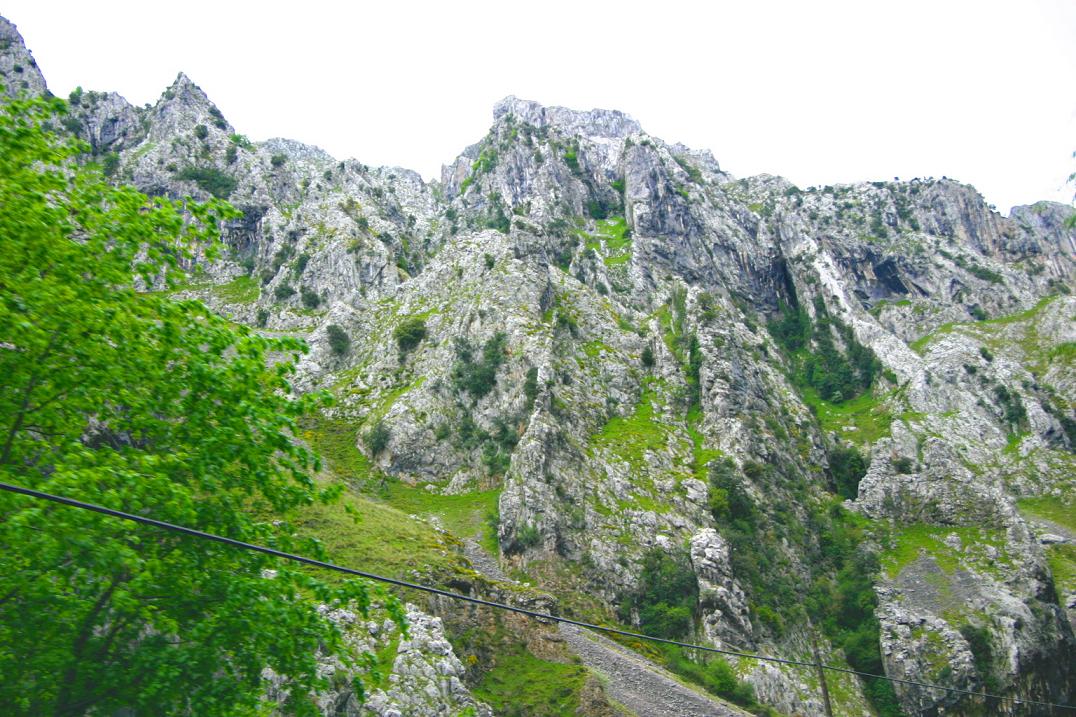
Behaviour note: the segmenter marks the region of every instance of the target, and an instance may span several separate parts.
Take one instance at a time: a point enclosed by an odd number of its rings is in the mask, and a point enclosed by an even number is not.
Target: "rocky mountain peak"
[[[559,107],[546,107],[535,101],[525,100],[510,95],[494,105],[493,111],[494,121],[510,115],[536,127],[556,127],[569,134],[574,134],[586,137],[599,137],[615,139],[624,138],[643,131],[638,122],[625,113],[615,110],[594,109],[587,111],[582,111]]]
[[[212,105],[206,93],[184,73],[180,71],[171,85],[163,93],[163,99],[191,105],[197,105],[201,104]]]
[[[3,17],[0,17],[0,83],[5,89],[6,94],[11,95],[24,92],[34,95],[44,94],[47,90],[46,82],[32,55],[26,46],[15,25]]]

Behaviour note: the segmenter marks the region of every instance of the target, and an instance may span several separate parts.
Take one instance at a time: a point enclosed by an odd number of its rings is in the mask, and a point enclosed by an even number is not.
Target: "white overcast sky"
[[[539,3],[389,0],[370,2],[204,2],[0,0],[0,13],[18,26],[54,93],[64,96],[75,87],[117,91],[134,104],[153,103],[181,69],[200,85],[239,131],[257,140],[280,135],[320,146],[339,158],[412,168],[430,178],[490,127],[492,104],[507,94],[580,109],[603,107],[628,111],[654,136],[712,150],[724,169],[738,176],[781,173],[799,185],[944,175],[973,184],[1001,209],[1042,199],[1072,200],[1073,187],[1065,184],[1076,148],[1076,0],[832,2],[714,1],[640,3],[545,0]]]

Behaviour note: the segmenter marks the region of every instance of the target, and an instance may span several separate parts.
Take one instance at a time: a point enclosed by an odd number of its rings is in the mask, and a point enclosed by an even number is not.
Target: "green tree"
[[[394,330],[394,337],[397,341],[400,353],[405,354],[416,348],[427,335],[427,328],[424,319],[417,316],[405,318]]]
[[[288,399],[290,363],[270,364],[269,355],[295,354],[305,347],[297,340],[264,338],[213,315],[202,304],[135,290],[136,283],[174,279],[179,260],[192,256],[192,245],[214,239],[218,222],[237,213],[224,203],[182,203],[110,186],[97,169],[74,162],[87,146],[51,135],[62,101],[18,100],[0,107],[0,375],[0,480],[283,549],[315,550],[295,537],[279,517],[332,492],[318,490],[307,474],[317,459],[294,440],[297,419],[323,400],[316,395]],[[317,604],[353,604],[364,612],[370,597],[357,581],[331,585],[267,556],[136,526],[104,516],[4,493],[0,495],[0,704],[12,715],[113,714],[126,707],[140,714],[253,714],[264,699],[263,667],[281,675],[293,714],[315,714],[311,691],[327,686],[315,669],[319,645],[349,660],[337,628],[317,611]]]
[[[330,348],[335,355],[342,356],[346,354],[350,351],[351,343],[350,337],[344,329],[335,324],[329,324],[326,330]]]

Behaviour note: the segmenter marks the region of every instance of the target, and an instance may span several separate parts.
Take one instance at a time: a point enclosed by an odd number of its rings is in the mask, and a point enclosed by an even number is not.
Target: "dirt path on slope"
[[[749,717],[749,713],[699,693],[676,680],[671,674],[637,654],[590,630],[560,623],[557,630],[569,647],[586,666],[604,679],[609,697],[630,710],[638,717]],[[465,542],[465,553],[477,571],[492,579],[504,582],[512,582],[504,573],[498,564],[471,539]]]

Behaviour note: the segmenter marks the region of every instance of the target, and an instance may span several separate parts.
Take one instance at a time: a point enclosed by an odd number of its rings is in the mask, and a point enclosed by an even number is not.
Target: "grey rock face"
[[[25,44],[15,25],[5,18],[0,17],[0,82],[7,96],[13,96],[23,93],[29,96],[38,96],[47,93],[46,82],[35,60]]]
[[[465,713],[480,717],[493,717],[489,706],[475,700],[461,680],[464,669],[445,636],[441,620],[424,613],[412,605],[407,605],[406,613],[408,637],[401,636],[398,626],[376,609],[368,621],[347,610],[327,611],[328,617],[338,624],[353,655],[394,653],[389,673],[378,687],[368,685],[365,700],[360,701],[352,686],[354,675],[336,655],[319,655],[319,673],[339,687],[317,695],[318,706],[325,717],[447,717]],[[266,677],[270,684],[269,698],[281,703],[287,696],[275,675],[266,669]]]
[[[522,100],[513,96],[509,96],[496,104],[493,109],[494,121],[499,120],[509,115],[513,115],[521,121],[540,129],[552,126],[567,134],[612,139],[622,139],[634,134],[642,133],[642,129],[636,121],[622,112],[598,109],[587,111],[578,111],[561,107],[546,107],[532,101]]]

